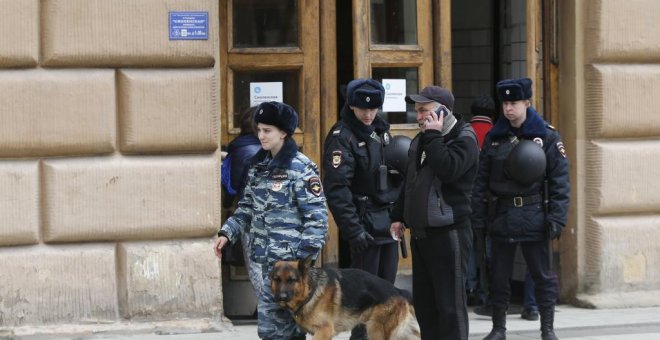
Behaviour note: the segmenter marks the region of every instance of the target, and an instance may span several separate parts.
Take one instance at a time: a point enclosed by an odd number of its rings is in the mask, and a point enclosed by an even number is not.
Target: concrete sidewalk
[[[561,304],[557,309],[555,320],[556,333],[560,339],[581,340],[613,340],[617,339],[654,340],[660,339],[660,307],[649,308],[605,309],[594,310],[578,308]],[[243,325],[221,324],[211,328],[204,328],[205,321],[181,320],[175,325],[169,324],[149,329],[145,328],[125,327],[99,328],[94,331],[77,332],[73,335],[40,335],[25,329],[17,330],[15,339],[28,340],[58,340],[62,339],[89,340],[95,339],[122,340],[207,340],[215,339],[240,340],[258,340],[256,324]],[[529,321],[521,319],[519,314],[507,316],[507,339],[511,340],[540,339],[539,321]],[[481,339],[491,330],[491,322],[488,317],[480,316],[470,312],[470,339]],[[349,340],[349,333],[343,333],[334,338],[340,340]]]

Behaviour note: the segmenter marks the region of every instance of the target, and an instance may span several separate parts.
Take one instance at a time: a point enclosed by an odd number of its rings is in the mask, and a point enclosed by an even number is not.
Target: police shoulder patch
[[[333,168],[337,168],[341,165],[342,159],[342,151],[338,150],[334,150],[333,152],[332,150],[332,164]]]
[[[556,145],[559,152],[562,156],[564,158],[566,158],[567,157],[565,148],[563,142],[557,142],[557,144]]]
[[[312,177],[308,180],[308,187],[310,192],[316,196],[320,196],[323,190],[322,189],[321,181],[319,177],[316,176]]]

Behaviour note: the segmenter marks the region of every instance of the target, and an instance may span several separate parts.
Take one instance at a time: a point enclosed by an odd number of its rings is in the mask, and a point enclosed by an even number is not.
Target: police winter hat
[[[490,117],[494,117],[496,112],[495,109],[495,103],[492,97],[488,95],[483,95],[474,99],[471,105],[471,113],[474,115],[478,115]]]
[[[384,100],[385,90],[381,83],[373,79],[367,78],[361,78],[350,81],[347,86],[347,104],[350,106],[366,109],[378,108],[382,106]]]
[[[428,103],[434,101],[439,103],[443,105],[449,109],[449,110],[453,111],[454,99],[454,95],[448,90],[444,88],[437,86],[428,86],[424,88],[419,94],[409,95],[405,97],[405,101],[410,104],[419,103]]]
[[[298,124],[298,114],[292,107],[287,104],[278,102],[270,101],[272,102],[263,102],[257,107],[254,119],[255,124],[260,123],[269,125],[273,125],[284,131],[287,135],[292,136]]]
[[[508,79],[499,81],[496,85],[498,96],[501,101],[516,101],[528,99],[532,97],[532,89],[531,87],[532,83],[531,79],[527,78],[522,78],[518,79]]]

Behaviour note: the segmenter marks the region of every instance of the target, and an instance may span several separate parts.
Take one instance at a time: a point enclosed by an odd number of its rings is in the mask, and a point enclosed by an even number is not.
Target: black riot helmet
[[[396,135],[398,136],[393,136],[391,140],[388,145],[384,146],[384,155],[386,164],[392,168],[397,170],[399,173],[404,174],[408,157],[408,152],[410,147],[411,141],[409,137],[402,135]]]
[[[546,157],[544,151],[540,145],[530,140],[521,140],[510,153],[505,162],[505,168],[509,176],[518,183],[526,186],[531,184],[540,179],[544,176],[546,168]]]

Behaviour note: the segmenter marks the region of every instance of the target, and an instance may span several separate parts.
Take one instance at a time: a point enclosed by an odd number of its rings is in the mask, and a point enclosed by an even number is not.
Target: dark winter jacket
[[[569,204],[570,188],[568,173],[568,164],[563,143],[558,132],[544,120],[531,106],[527,111],[527,116],[522,126],[518,129],[513,128],[506,118],[499,119],[486,137],[481,154],[479,170],[473,193],[473,215],[472,224],[475,229],[486,228],[492,238],[511,242],[544,240],[547,236],[548,223],[554,223],[562,227],[566,222]],[[505,169],[505,161],[515,145],[516,138],[531,140],[541,145],[546,155],[546,169],[544,177],[529,185],[522,185],[511,178]],[[548,181],[548,206],[546,215],[543,203],[544,189],[544,178]],[[531,203],[516,207],[516,198],[519,202],[528,201]],[[489,211],[488,193],[494,198],[491,202],[491,215]]]
[[[456,115],[458,122],[446,136],[442,136],[439,131],[431,130],[418,134],[412,141],[409,156],[405,184],[399,199],[395,205],[392,214],[392,220],[401,221],[411,230],[413,236],[421,238],[433,229],[469,226],[469,217],[471,213],[470,199],[473,182],[477,173],[479,149],[475,134],[470,125],[463,121],[460,115]]]

